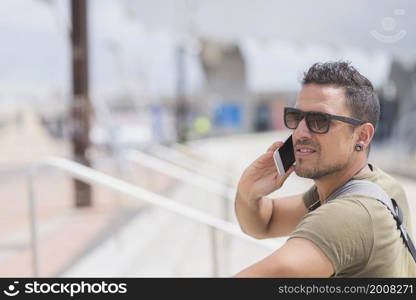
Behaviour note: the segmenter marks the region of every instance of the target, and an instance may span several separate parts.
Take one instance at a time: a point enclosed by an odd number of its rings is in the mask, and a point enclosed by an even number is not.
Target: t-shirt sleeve
[[[289,237],[289,238],[304,238],[314,243],[326,255],[333,265],[337,276],[348,276],[348,274],[355,273],[364,268],[368,261],[373,247],[374,238],[373,227],[371,217],[366,209],[359,201],[346,199],[336,199],[307,214]]]
[[[306,208],[310,211],[311,211],[317,207],[319,206],[319,196],[318,194],[316,185],[313,185],[312,187],[303,194],[303,201]]]

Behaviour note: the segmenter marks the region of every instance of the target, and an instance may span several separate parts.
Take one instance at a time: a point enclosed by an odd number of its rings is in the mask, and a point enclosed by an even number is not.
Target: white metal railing
[[[230,205],[236,193],[236,189],[228,186],[226,183],[222,183],[216,180],[209,178],[205,175],[196,173],[194,172],[178,166],[172,163],[142,152],[135,150],[130,150],[124,152],[121,156],[126,160],[167,175],[186,183],[192,185],[219,196],[222,201],[220,208],[221,210],[220,214],[225,221],[230,221]]]
[[[153,144],[150,148],[151,152],[157,155],[161,158],[175,164],[211,178],[219,180],[223,183],[224,179],[228,180],[233,179],[238,176],[232,172],[231,173],[230,167],[221,166],[217,166],[211,163],[206,160],[202,159],[203,155],[198,153],[190,147],[182,144],[175,144],[171,147],[164,146],[159,144]]]
[[[228,198],[232,195],[235,195],[237,189],[229,187],[225,184],[212,179],[207,177],[177,166],[172,163],[162,160],[146,153],[135,150],[130,150],[123,153],[123,158],[146,167],[147,168],[152,169],[187,183],[193,185],[222,197],[223,197],[225,193]]]
[[[282,238],[271,240],[257,240],[246,235],[236,225],[217,218],[198,210],[176,202],[166,197],[157,194],[140,187],[82,165],[67,159],[56,157],[47,157],[38,162],[28,170],[28,181],[29,201],[31,225],[31,237],[32,259],[33,271],[36,278],[39,274],[39,265],[37,224],[36,203],[34,185],[34,179],[39,170],[46,167],[51,167],[59,170],[81,181],[91,184],[98,184],[127,195],[155,206],[175,213],[211,228],[210,235],[213,264],[213,275],[218,276],[218,259],[216,242],[215,238],[217,230],[241,239],[246,240],[260,246],[273,250],[277,249],[283,244],[286,239]]]

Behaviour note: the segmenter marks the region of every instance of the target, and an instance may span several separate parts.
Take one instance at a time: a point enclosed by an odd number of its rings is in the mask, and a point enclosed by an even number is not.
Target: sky
[[[314,57],[328,57],[327,52],[331,52],[332,57],[338,57],[347,49],[365,53],[354,57],[358,60],[373,58],[379,62],[387,57],[396,56],[409,60],[415,58],[416,37],[414,33],[416,20],[413,16],[416,8],[416,1],[408,0],[353,1],[343,2],[324,0],[309,1],[299,0],[286,1],[274,0],[146,0],[88,0],[89,7],[90,57],[90,79],[93,92],[113,90],[145,90],[159,97],[175,93],[174,47],[178,38],[184,35],[209,38],[242,44],[249,39],[260,45],[267,43],[275,45],[290,44],[286,48],[279,46],[280,55],[291,48],[305,50],[292,52],[288,55],[303,55],[310,49],[314,49]],[[13,98],[39,98],[69,94],[71,62],[69,43],[69,0],[1,0],[0,5],[0,35],[2,43],[0,50],[0,99],[6,99],[11,95],[19,95]],[[247,75],[252,87],[269,89],[274,83],[269,81],[273,76],[272,69],[258,67],[267,63],[256,57],[270,51],[270,47],[263,47],[249,64],[254,73]],[[194,53],[188,53],[189,86],[197,90],[203,83],[202,71]],[[322,49],[318,56],[315,49]]]
[[[0,35],[2,39],[0,62],[0,81],[4,93],[16,93],[28,89],[30,93],[39,97],[50,94],[51,90],[56,94],[69,92],[71,84],[71,57],[69,39],[69,28],[68,1],[62,0],[43,1],[39,0],[5,0],[0,3]],[[157,96],[162,96],[173,93],[175,89],[174,67],[175,39],[165,31],[155,30],[151,33],[143,30],[139,22],[127,18],[123,5],[116,1],[102,0],[89,1],[89,31],[90,85],[92,91],[102,90],[106,91],[112,87],[141,89],[140,82],[144,81],[148,90]],[[196,86],[201,85],[201,71],[195,63],[195,55],[188,55],[189,82]]]
[[[383,49],[396,54],[407,55],[409,51],[413,51],[415,43],[415,36],[412,31],[416,26],[414,15],[416,7],[416,1],[410,0],[359,0],[348,1],[318,0],[311,1],[303,0],[209,0],[154,0],[150,1],[140,0],[131,0],[127,3],[137,8],[133,11],[140,19],[142,23],[152,27],[164,28],[168,27],[172,30],[181,30],[191,23],[186,18],[182,17],[182,23],[176,20],[182,16],[188,16],[192,11],[194,16],[193,31],[201,35],[230,40],[237,40],[243,37],[252,36],[294,41],[298,43],[325,43],[340,47],[348,45],[361,47],[367,49]],[[395,43],[384,43],[377,39],[370,33],[374,30],[378,31],[381,35],[394,36],[403,29],[407,32],[406,36]],[[179,13],[187,8],[188,14]]]

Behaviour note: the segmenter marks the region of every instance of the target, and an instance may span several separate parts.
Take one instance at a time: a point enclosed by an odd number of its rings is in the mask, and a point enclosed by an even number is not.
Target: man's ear
[[[366,123],[362,125],[361,125],[359,129],[358,136],[358,143],[362,144],[365,148],[367,148],[371,141],[374,135],[375,131],[374,126],[370,123]]]

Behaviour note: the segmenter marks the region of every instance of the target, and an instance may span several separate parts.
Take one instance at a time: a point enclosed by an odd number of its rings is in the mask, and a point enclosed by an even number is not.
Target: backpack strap
[[[416,261],[416,250],[414,245],[404,226],[403,221],[403,215],[402,211],[395,200],[389,197],[385,191],[380,187],[376,184],[365,180],[351,180],[334,192],[328,197],[327,202],[331,201],[343,195],[350,194],[356,194],[370,197],[375,198],[386,206],[389,210],[393,216],[396,222],[397,226],[401,233],[401,237],[402,237],[414,260]]]

